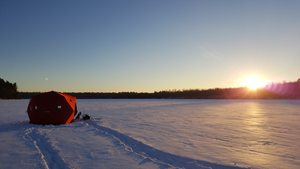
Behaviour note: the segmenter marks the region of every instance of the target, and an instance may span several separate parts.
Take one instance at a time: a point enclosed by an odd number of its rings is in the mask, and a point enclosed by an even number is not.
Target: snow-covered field
[[[77,100],[78,110],[91,115],[93,119],[85,121],[79,120],[70,124],[57,126],[47,125],[46,126],[29,124],[29,120],[26,111],[29,100],[0,100],[0,169],[13,168],[47,168],[51,169],[76,168],[154,168],[211,168],[215,169],[232,168],[271,168],[277,169],[284,168],[295,169],[300,168],[300,100],[262,100],[258,101],[244,100],[124,100],[108,100],[97,99],[93,100]]]

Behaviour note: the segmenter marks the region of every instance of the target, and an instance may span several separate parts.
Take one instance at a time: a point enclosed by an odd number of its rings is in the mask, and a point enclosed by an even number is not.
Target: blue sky
[[[92,0],[86,1],[70,0],[60,1],[56,0],[48,1],[31,0],[25,1],[7,1],[1,0],[0,8],[0,78],[17,83],[20,91],[47,91],[54,90],[62,92],[72,91],[77,92],[115,92],[126,91],[149,92],[172,89],[203,89],[219,87],[241,87],[244,78],[254,75],[269,81],[279,82],[284,81],[296,81],[300,76],[300,1],[296,0],[277,1],[243,0],[179,1],[175,0],[155,1],[122,0],[104,1]]]

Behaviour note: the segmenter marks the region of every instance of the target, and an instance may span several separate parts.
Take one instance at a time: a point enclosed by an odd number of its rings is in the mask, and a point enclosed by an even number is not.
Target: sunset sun
[[[243,82],[243,86],[247,86],[249,89],[254,90],[258,88],[263,87],[266,83],[265,81],[255,76],[250,76],[252,77],[247,77]]]

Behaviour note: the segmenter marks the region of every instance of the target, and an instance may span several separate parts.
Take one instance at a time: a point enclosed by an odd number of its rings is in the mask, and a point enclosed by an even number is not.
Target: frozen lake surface
[[[77,100],[78,110],[91,115],[93,119],[85,121],[77,121],[71,124],[56,126],[48,125],[44,126],[30,124],[26,111],[29,100],[0,100],[0,160],[1,168],[47,168],[51,169],[72,168],[207,168],[220,169],[227,168],[280,169],[286,168],[295,169],[300,168],[300,100],[163,100],[108,100],[97,99],[93,100]]]

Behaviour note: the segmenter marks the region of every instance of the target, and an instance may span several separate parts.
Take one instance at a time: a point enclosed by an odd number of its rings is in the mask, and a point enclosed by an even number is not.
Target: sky
[[[54,0],[50,1],[30,0],[26,1],[20,0],[9,1],[0,0],[0,78],[18,84],[18,91],[29,92],[37,91],[44,92],[53,90],[61,92],[125,92],[129,91],[142,92],[151,92],[165,90],[199,89],[237,87],[242,86],[243,80],[250,76],[257,76],[265,80],[274,82],[295,81],[300,77],[300,0],[294,0],[250,0],[187,0],[153,0],[149,1],[127,0],[113,0],[105,1],[91,0],[87,1],[79,0]]]

